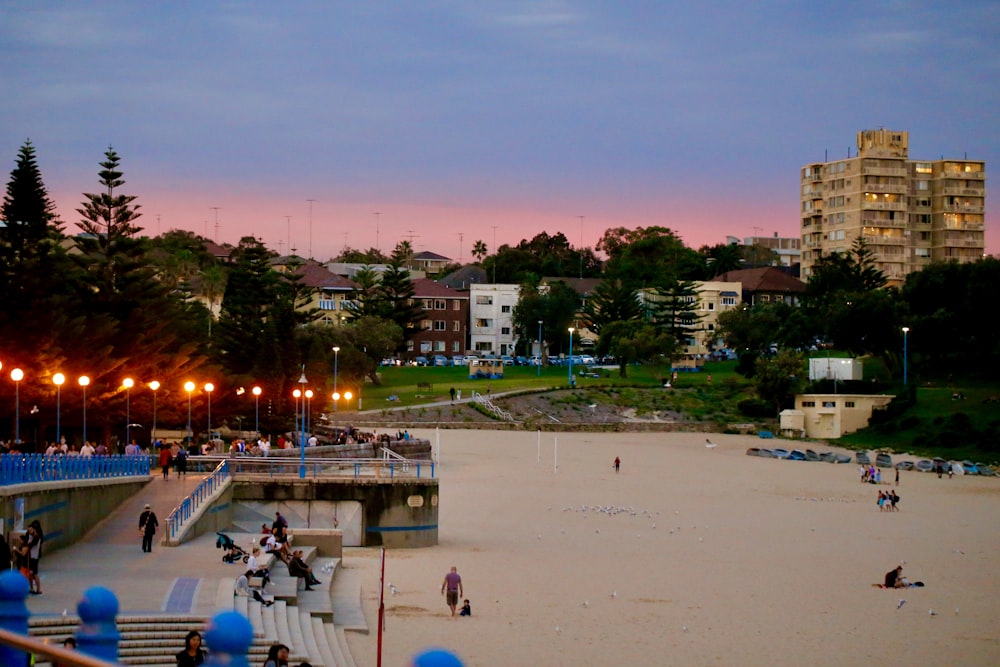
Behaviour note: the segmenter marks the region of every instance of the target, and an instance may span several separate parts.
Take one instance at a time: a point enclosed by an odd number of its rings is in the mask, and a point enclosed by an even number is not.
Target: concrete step
[[[313,631],[312,618],[308,612],[299,611],[301,632],[307,653],[310,657],[310,661],[314,667],[326,667],[316,641]]]
[[[312,617],[313,633],[320,655],[323,659],[323,664],[326,667],[341,667],[335,658],[334,653],[330,645],[326,631],[327,624],[320,617]]]
[[[342,667],[357,667],[347,641],[344,628],[340,626],[332,626],[336,635],[337,642],[344,660]]]

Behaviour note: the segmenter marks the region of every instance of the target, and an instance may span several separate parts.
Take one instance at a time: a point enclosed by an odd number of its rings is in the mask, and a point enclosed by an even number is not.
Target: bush
[[[773,418],[775,414],[775,407],[770,403],[758,398],[747,398],[738,402],[737,407],[741,414],[753,418]]]

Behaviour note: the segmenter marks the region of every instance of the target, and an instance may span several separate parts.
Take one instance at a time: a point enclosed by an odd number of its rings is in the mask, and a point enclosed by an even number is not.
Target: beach
[[[384,666],[403,666],[421,648],[444,645],[460,656],[467,666],[552,665],[924,665],[937,664],[992,665],[1000,663],[1000,584],[996,572],[1000,542],[1000,478],[944,477],[903,470],[898,488],[890,471],[882,485],[861,484],[857,466],[746,457],[745,449],[763,443],[757,437],[695,433],[541,433],[416,429],[413,435],[430,439],[440,455],[439,545],[431,548],[386,550]],[[376,666],[379,549],[345,548],[343,567],[357,570],[363,581],[363,600],[370,634],[347,633],[357,667]],[[441,592],[442,579],[456,565],[474,614],[469,618],[452,618]],[[921,589],[885,590],[873,586],[901,562],[908,579],[926,583]],[[897,488],[900,512],[879,512],[875,497],[879,489]],[[614,457],[621,458],[621,472],[613,471]]]

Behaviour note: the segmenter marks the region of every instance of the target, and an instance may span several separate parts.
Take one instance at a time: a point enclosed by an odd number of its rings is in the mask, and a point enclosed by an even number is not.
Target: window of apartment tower
[[[504,313],[510,313],[511,311],[511,306],[509,305],[502,305],[501,308],[501,312]]]
[[[434,323],[430,320],[421,320],[420,325],[421,330],[431,330]]]
[[[511,327],[502,327],[501,330],[501,334],[504,335],[510,335],[511,331]]]
[[[446,331],[446,322],[443,320],[436,320],[434,323],[434,331]]]
[[[426,310],[431,310],[433,307],[433,300],[429,299],[423,299],[422,302],[422,308]]]
[[[461,321],[457,320],[455,320],[454,322],[453,320],[453,325],[452,330],[455,332],[461,332]]]
[[[434,301],[434,306],[435,310],[442,310],[446,309],[446,304],[445,300],[441,299]]]
[[[453,300],[453,311],[457,311],[461,310],[461,302],[457,300]]]

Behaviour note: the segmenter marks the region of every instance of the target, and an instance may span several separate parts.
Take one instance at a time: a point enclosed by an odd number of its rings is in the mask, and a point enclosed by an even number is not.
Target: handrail
[[[229,460],[230,469],[229,473],[233,480],[245,475],[262,475],[270,478],[291,479],[291,478],[312,480],[346,478],[357,480],[367,478],[380,479],[387,475],[391,480],[398,476],[418,479],[435,477],[436,467],[433,461],[420,459],[402,459],[340,458],[308,459],[305,465],[306,475],[302,476],[302,465],[300,461],[278,459],[271,457],[241,457]]]
[[[228,460],[222,460],[211,474],[200,482],[198,486],[169,514],[166,520],[167,534],[167,539],[172,541],[179,532],[184,523],[194,515],[195,511],[221,487],[229,477]]]
[[[497,417],[506,421],[514,421],[513,416],[508,412],[496,405],[487,397],[480,393],[474,393],[473,396],[474,400],[485,407]]]
[[[380,447],[383,454],[382,460],[387,460],[392,459],[402,461],[407,461],[407,458],[392,450],[384,447]]]
[[[66,667],[119,667],[121,663],[107,661],[93,657],[79,651],[67,649],[60,646],[50,644],[29,635],[22,635],[0,627],[0,645],[5,645],[37,656],[41,656],[57,662]]]
[[[106,455],[86,457],[82,456],[52,455],[29,453],[7,453],[0,455],[0,486],[19,484],[45,482],[57,482],[137,476],[148,476],[150,472],[150,459],[144,456]]]

